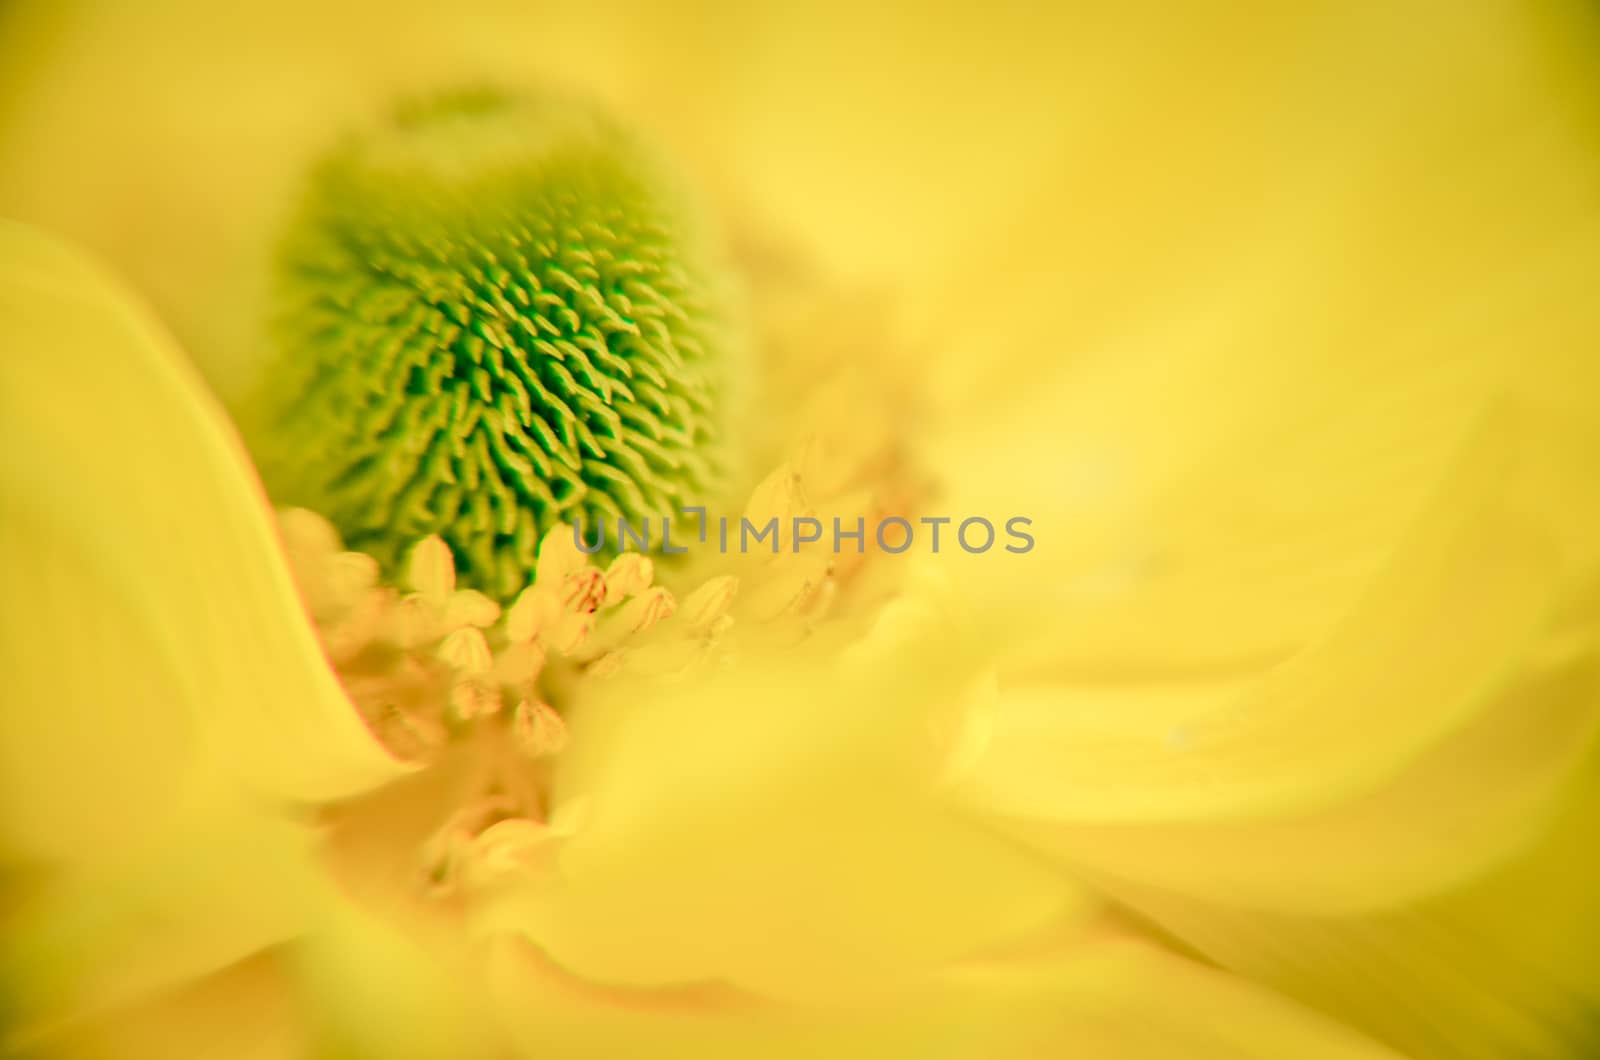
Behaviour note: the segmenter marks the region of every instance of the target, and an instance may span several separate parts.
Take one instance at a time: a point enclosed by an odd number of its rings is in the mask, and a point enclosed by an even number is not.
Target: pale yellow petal
[[[844,673],[825,655],[742,667],[709,681],[650,691],[625,686],[579,711],[564,760],[555,823],[564,836],[555,843],[548,868],[491,905],[484,924],[523,933],[579,978],[626,987],[656,987],[716,980],[779,998],[844,998],[902,991],[948,960],[1014,939],[1060,918],[1080,915],[1086,903],[1073,887],[1008,844],[959,819],[938,802],[934,782],[940,751],[935,719],[961,685],[957,651],[932,652],[924,643],[862,676]]]
[[[185,793],[185,804],[162,820],[159,830],[117,856],[72,870],[40,870],[28,877],[0,924],[0,981],[7,996],[7,1026],[0,1047],[41,1046],[91,1033],[102,1020],[115,1021],[194,980],[219,971],[298,934],[308,920],[314,899],[323,885],[313,859],[310,833],[295,821],[263,814],[258,807],[236,801],[221,784],[210,784]]]
[[[1011,964],[998,963],[975,971],[971,979],[1020,996],[1049,1014],[1042,1029],[1030,1030],[1014,1053],[983,1054],[1022,1058],[1055,1055],[1108,1057],[1120,1060],[1165,1060],[1176,1057],[1276,1060],[1285,1057],[1325,1060],[1399,1060],[1399,1055],[1364,1035],[1236,977],[1223,973],[1134,935],[1108,930],[1103,937]]]
[[[1352,358],[1417,347],[1443,326],[1473,345],[1470,320],[1489,323],[1533,291],[1523,284],[1528,253],[1593,204],[1586,180],[1600,115],[1586,87],[1596,53],[1596,19],[1586,4],[1464,6],[1441,0],[1406,0],[1381,6],[1289,7],[1226,16],[1206,6],[1146,18],[1127,6],[1072,39],[1090,68],[1104,62],[1119,83],[1057,100],[1051,163],[1039,173],[1013,173],[1008,220],[979,225],[930,294],[943,355],[933,363],[952,400],[967,412],[1047,390],[1068,396],[1074,373],[1117,359],[1189,355],[1195,342],[1215,342],[1248,355],[1278,354],[1285,368],[1320,346],[1343,346]],[[1253,387],[1248,373],[1230,372],[1177,385],[1150,399],[1186,402],[1185,418],[1237,405],[1236,386]]]
[[[494,1043],[500,1032],[484,1002],[481,955],[464,948],[453,924],[432,925],[430,930],[408,935],[408,926],[383,920],[379,914],[330,893],[320,904],[304,938],[289,951],[289,965],[298,980],[301,1015],[318,1056],[393,1058],[397,1060],[427,1060],[450,1056],[473,1057],[498,1055]]]
[[[1594,171],[1594,116],[1567,76],[1579,48],[1553,44],[1539,15],[1437,10],[1402,31],[1445,34],[1458,46],[1449,64],[1413,65],[1376,31],[1390,16],[1352,11],[1341,35],[1307,44],[1316,60],[1302,81],[1271,74],[1351,124],[1316,142],[1316,167],[1281,156],[1279,134],[1224,161],[1257,182],[1217,180],[1184,195],[1159,177],[1114,199],[1130,213],[1149,203],[1198,212],[1219,249],[1231,217],[1239,236],[1189,283],[1158,285],[1163,254],[1184,256],[1162,233],[1129,252],[1153,298],[1139,314],[1094,317],[1104,331],[1059,362],[1033,356],[1027,399],[946,444],[956,507],[1035,514],[1036,550],[1011,560],[956,556],[948,563],[978,606],[1024,621],[1025,645],[1002,644],[1011,661],[977,788],[1031,838],[1078,865],[1235,904],[1333,912],[1398,903],[1451,886],[1519,850],[1546,820],[1591,739],[1597,714],[1588,672],[1592,622],[1569,614],[1594,579],[1600,443],[1580,394],[1593,394],[1600,316],[1583,293],[1594,270],[1600,210],[1578,174]],[[993,353],[1062,349],[1005,329],[1053,326],[1044,292],[1033,286],[1007,297]],[[1368,64],[1381,95],[1316,93],[1327,76]],[[1068,265],[1100,259],[1032,215],[1040,252],[1055,237]],[[1276,175],[1284,196],[1250,191]],[[1435,178],[1451,158],[1449,188]]]
[[[1586,292],[1600,242],[1600,218],[1590,184],[1600,137],[1590,96],[1580,88],[1595,52],[1592,18],[1572,12],[1418,3],[1320,13],[1287,8],[1243,34],[1238,50],[1219,46],[1203,16],[1152,26],[1150,47],[1173,63],[1131,68],[1139,88],[1107,102],[1107,120],[1064,134],[1064,160],[1047,190],[1018,202],[1016,220],[970,251],[953,273],[934,377],[955,372],[950,413],[929,454],[950,484],[942,505],[954,511],[1033,518],[1038,547],[1025,558],[971,563],[968,587],[1036,620],[1018,653],[1037,668],[1097,679],[1155,670],[1167,677],[1248,673],[1281,661],[1348,613],[1486,409],[1507,402],[1539,432],[1569,432],[1576,452],[1600,446],[1578,396],[1600,384],[1590,350],[1600,315]],[[1537,517],[1580,525],[1595,505],[1582,495]]]
[[[0,362],[0,500],[6,514],[8,592],[0,600],[8,681],[3,711],[7,751],[22,767],[6,771],[8,828],[36,842],[53,830],[62,837],[50,854],[79,841],[80,831],[119,826],[124,804],[134,828],[151,795],[183,772],[190,754],[265,797],[311,801],[353,793],[400,773],[402,767],[366,731],[325,660],[291,581],[262,492],[231,428],[158,324],[111,280],[72,251],[35,231],[9,223],[0,229],[0,323],[6,355]],[[94,764],[150,752],[140,767],[118,761],[103,781]]]
[[[714,986],[623,991],[566,979],[534,952],[507,942],[494,953],[497,1001],[504,1006],[505,1024],[528,1056],[558,1055],[568,1060],[643,1055],[701,1060],[736,1057],[953,1060],[1037,1060],[1041,1057],[1091,1057],[1121,1060],[1282,1060],[1398,1060],[1398,1055],[1298,1005],[1118,931],[1106,930],[1062,946],[952,969],[910,996],[873,1006],[787,1007]]]
[[[1572,590],[1560,558],[1507,500],[1519,435],[1513,422],[1495,418],[1484,425],[1430,505],[1352,610],[1327,636],[1281,665],[1231,683],[1141,682],[1136,675],[1098,684],[1065,680],[1040,692],[1046,711],[1020,704],[1015,722],[997,715],[992,771],[996,802],[1078,820],[1197,819],[1225,815],[1280,813],[1372,786],[1444,736],[1460,728],[1513,680],[1542,627]]]
[[[1600,1003],[1600,919],[1593,914],[1600,873],[1594,842],[1594,819],[1600,808],[1600,782],[1592,758],[1569,791],[1569,805],[1526,853],[1496,871],[1449,894],[1366,917],[1322,917],[1252,912],[1110,881],[1109,886],[1123,900],[1212,959],[1391,1042],[1409,1055],[1447,1060],[1497,1060],[1510,1056],[1570,1060],[1593,1055],[1597,1041],[1594,1014]]]
[[[285,973],[280,954],[269,952],[168,992],[158,997],[106,1015],[23,1054],[36,1060],[171,1060],[175,1057],[226,1057],[230,1060],[305,1060],[308,1039],[295,1006],[293,985]]]

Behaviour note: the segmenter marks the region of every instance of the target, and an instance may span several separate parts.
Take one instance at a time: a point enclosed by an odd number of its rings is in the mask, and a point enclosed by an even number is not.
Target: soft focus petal
[[[499,1055],[494,1044],[500,1033],[484,998],[482,961],[461,946],[458,932],[409,934],[342,896],[325,895],[308,927],[307,934],[291,950],[290,968],[295,977],[305,1031],[316,1044],[313,1055],[337,1057],[381,1057],[396,1060],[422,1060],[450,1056],[470,1057]]]
[[[1038,173],[1019,172],[1008,223],[980,225],[936,293],[943,356],[932,365],[967,418],[956,427],[980,427],[975,410],[1045,393],[1074,413],[1057,425],[1075,435],[1078,416],[1121,418],[1142,459],[1184,462],[1195,439],[1174,440],[1162,413],[1186,423],[1228,424],[1258,391],[1257,370],[1295,374],[1302,358],[1342,352],[1369,385],[1396,355],[1438,347],[1434,368],[1453,376],[1477,361],[1478,330],[1499,327],[1530,300],[1553,296],[1528,270],[1550,250],[1582,250],[1587,242],[1570,223],[1593,204],[1589,180],[1600,112],[1589,89],[1597,43],[1594,12],[1586,3],[1463,6],[1443,0],[1406,0],[1381,6],[1301,5],[1226,17],[1209,5],[1162,12],[1163,18],[1105,17],[1071,39],[1087,65],[1104,61],[1121,80],[1103,92],[1068,95],[1056,105],[1053,165]],[[1086,375],[1118,375],[1144,387],[1141,402],[1097,410],[1077,384]],[[1152,360],[1177,370],[1167,386],[1149,375]]]
[[[323,885],[314,863],[307,831],[290,820],[266,816],[257,808],[230,801],[226,791],[214,786],[196,791],[143,842],[119,856],[74,871],[42,874],[13,902],[0,926],[0,987],[7,994],[7,1048],[36,1041],[44,1045],[91,1031],[99,1020],[118,1021],[158,997],[299,934]]]
[[[1136,89],[1107,99],[1105,121],[1062,130],[1064,160],[1049,191],[1018,203],[1015,222],[964,257],[949,281],[942,356],[931,365],[954,410],[931,458],[951,482],[950,508],[1033,517],[1041,546],[1026,562],[977,565],[972,581],[1006,602],[1042,610],[1036,659],[1079,670],[1247,671],[1281,659],[1349,609],[1487,408],[1513,394],[1522,413],[1557,430],[1590,420],[1574,403],[1599,382],[1589,350],[1600,316],[1586,292],[1600,231],[1593,186],[1600,130],[1585,82],[1595,57],[1593,16],[1578,9],[1409,4],[1286,11],[1226,47],[1213,27],[1160,19],[1148,45],[1172,62],[1144,67]],[[1058,592],[1039,600],[1035,566],[1049,554]],[[1591,424],[1572,443],[1600,447]]]
[[[1582,293],[1596,265],[1600,212],[1592,181],[1600,155],[1593,110],[1567,76],[1590,45],[1555,39],[1553,15],[1418,6],[1403,18],[1357,9],[1294,29],[1304,53],[1278,43],[1236,74],[1282,110],[1235,106],[1202,116],[1239,149],[1203,166],[1237,166],[1239,179],[1204,180],[1182,195],[1161,174],[1117,188],[1105,205],[1132,221],[1146,208],[1189,223],[1127,252],[1128,284],[1167,297],[1117,319],[1097,314],[1099,340],[1051,346],[1010,329],[1066,325],[1037,287],[995,292],[1007,309],[987,347],[1038,382],[1037,393],[947,442],[954,507],[985,511],[1005,502],[1035,517],[1038,548],[1008,563],[947,561],[978,605],[1032,629],[1024,645],[1011,644],[987,760],[972,783],[981,800],[1060,853],[1110,872],[1245,903],[1329,911],[1390,903],[1453,884],[1528,841],[1588,743],[1598,714],[1588,667],[1590,617],[1571,615],[1600,568],[1592,527],[1600,505],[1600,438],[1574,394],[1592,392],[1600,314]],[[1035,280],[1071,290],[1100,253],[1055,230],[1057,261],[1020,265]],[[1418,65],[1382,31],[1447,36],[1449,60]],[[1216,264],[1176,284],[1161,248],[1213,247]],[[1258,138],[1237,138],[1233,122],[1305,120],[1317,116],[1310,144],[1274,123]],[[1373,87],[1331,93],[1359,68]],[[1041,466],[1066,488],[1038,489]]]
[[[587,704],[575,722],[555,819],[571,818],[571,834],[555,842],[549,869],[528,886],[510,888],[488,919],[524,932],[558,964],[585,979],[635,988],[720,981],[777,998],[845,998],[901,991],[944,962],[1003,944],[1087,909],[1074,888],[1006,843],[957,818],[936,801],[937,719],[962,684],[962,652],[920,642],[859,673],[843,672],[825,656],[746,665],[716,679],[642,695],[632,686]]]
[[[1208,682],[1037,685],[1003,691],[991,721],[991,742],[967,783],[973,796],[1076,864],[1235,903],[1327,911],[1390,903],[1444,887],[1512,851],[1539,827],[1572,767],[1582,759],[1599,719],[1592,620],[1567,613],[1585,583],[1561,579],[1555,546],[1528,532],[1506,480],[1516,435],[1490,433],[1460,461],[1456,482],[1445,489],[1352,614],[1321,643],[1260,678]]]
[[[1164,1060],[1171,1057],[1219,1058],[1395,1058],[1396,1054],[1362,1036],[1246,983],[1137,937],[1125,937],[1111,930],[1105,936],[1056,954],[981,970],[976,978],[992,977],[994,985],[1048,1007],[1055,1020],[1014,1054],[1019,1060],[1025,1057],[1071,1055],[1114,1057],[1120,1060]]]
[[[1600,871],[1594,843],[1594,821],[1600,810],[1600,777],[1591,761],[1568,793],[1568,805],[1526,852],[1492,874],[1448,894],[1367,917],[1274,915],[1198,901],[1178,894],[1110,881],[1111,890],[1210,958],[1371,1031],[1413,1056],[1489,1060],[1512,1056],[1556,1060],[1593,1056],[1600,1039],[1594,1015],[1600,1003],[1600,919],[1593,915]]]
[[[15,1023],[32,1032],[58,1019],[111,1005],[231,963],[294,932],[314,881],[305,829],[284,814],[281,800],[317,798],[357,790],[401,771],[364,730],[322,658],[288,576],[250,468],[224,421],[159,330],[137,305],[75,253],[29,229],[0,227],[0,430],[7,457],[0,477],[6,594],[0,604],[6,685],[0,745],[0,849],[19,874],[2,952]]]
[[[1587,292],[1600,248],[1600,128],[1585,82],[1594,57],[1593,14],[1574,8],[1440,8],[1427,20],[1406,5],[1320,21],[1248,97],[1273,107],[1152,116],[1235,144],[1177,184],[1159,170],[1144,184],[1102,151],[1110,196],[1023,216],[1010,262],[989,275],[1000,324],[966,343],[968,366],[1027,377],[1028,388],[952,387],[985,398],[939,451],[958,507],[1034,514],[1040,547],[1010,564],[951,563],[971,598],[995,615],[1027,615],[1033,636],[1011,645],[987,745],[967,788],[1015,832],[1211,957],[1428,1057],[1581,1056],[1592,1047],[1592,873],[1574,844],[1596,809],[1587,796],[1600,696],[1595,670],[1600,448],[1593,412],[1600,316]],[[1182,157],[1182,134],[1150,137],[1153,152]]]
[[[1035,756],[1029,775],[1056,787],[1055,813],[1108,820],[1161,816],[1184,818],[1283,810],[1373,783],[1492,702],[1491,692],[1511,680],[1539,626],[1569,590],[1558,555],[1506,500],[1518,440],[1513,424],[1493,419],[1459,458],[1455,472],[1350,613],[1320,641],[1220,701],[1214,687],[1191,683],[1192,694],[1135,678],[1108,683],[1073,706],[1076,681],[1061,681],[1065,703],[1050,722],[1059,727],[1046,752],[1034,734],[1012,733],[1001,723],[996,773],[1001,779],[1017,775],[1008,753]]]
[[[782,1058],[836,1057],[845,1060],[915,1057],[919,1060],[1027,1060],[1056,1056],[1113,1057],[1119,1060],[1280,1060],[1396,1060],[1398,1055],[1295,1005],[1141,940],[1108,930],[1058,949],[962,967],[890,1005],[792,1010],[718,990],[609,991],[565,980],[525,949],[507,946],[495,957],[510,1028],[530,1056],[556,1055],[568,1060],[644,1055],[701,1060],[756,1056]]]
[[[1070,693],[1006,698],[990,730],[1012,750],[982,760],[984,793],[1007,800],[1008,830],[1053,853],[1067,864],[1240,907],[1330,913],[1385,907],[1432,894],[1468,879],[1531,844],[1567,795],[1571,776],[1593,745],[1600,691],[1594,657],[1590,654],[1550,660],[1503,694],[1498,702],[1385,782],[1314,809],[1201,821],[1155,815],[1140,821],[1099,821],[1080,815],[1051,816],[1056,780],[1044,765],[1065,740],[1083,738],[1057,720],[1074,709]],[[1177,759],[1188,757],[1181,728],[1164,752]],[[1129,696],[1119,701],[1106,697],[1099,709],[1141,709]]]
[[[170,1060],[174,1057],[225,1057],[229,1060],[302,1060],[307,1054],[307,1040],[294,1009],[294,996],[278,954],[268,952],[204,979],[177,987],[157,998],[86,1023],[24,1055],[39,1060]]]
[[[76,254],[22,226],[0,227],[0,318],[6,355],[0,362],[0,442],[9,455],[0,472],[0,500],[7,513],[7,570],[16,576],[4,598],[7,754],[17,756],[17,769],[6,769],[8,829],[36,843],[54,833],[56,855],[80,842],[82,829],[106,828],[120,795],[87,766],[156,744],[153,756],[125,779],[136,807],[143,805],[142,776],[152,774],[157,789],[185,768],[186,755],[161,739],[174,732],[196,761],[238,778],[263,796],[307,800],[345,795],[396,775],[402,768],[367,732],[328,667],[291,582],[261,490],[230,427],[160,329],[140,307]],[[125,729],[135,736],[131,747],[118,745]],[[103,731],[93,721],[103,713],[111,716]]]

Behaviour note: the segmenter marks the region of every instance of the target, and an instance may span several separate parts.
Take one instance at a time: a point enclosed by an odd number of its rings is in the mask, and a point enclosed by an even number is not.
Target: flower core
[[[602,116],[571,102],[479,91],[404,106],[384,125],[345,141],[315,169],[275,269],[268,381],[251,416],[254,447],[275,500],[325,513],[348,543],[394,573],[417,538],[435,533],[450,547],[461,582],[505,602],[530,581],[541,537],[560,522],[661,518],[703,500],[718,475],[721,410],[731,347],[716,262],[698,214],[654,156]]]

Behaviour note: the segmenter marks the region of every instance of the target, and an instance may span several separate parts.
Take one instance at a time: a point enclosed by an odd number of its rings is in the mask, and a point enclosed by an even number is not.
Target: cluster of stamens
[[[682,611],[675,662],[687,666],[712,645],[732,621],[725,613],[738,585],[733,577],[712,579],[680,603],[667,588],[653,585],[653,561],[640,553],[623,553],[601,570],[576,548],[570,526],[551,529],[541,547],[535,581],[505,609],[477,590],[457,587],[451,551],[438,536],[424,538],[410,550],[404,590],[380,584],[377,563],[363,553],[343,550],[331,525],[312,512],[291,508],[280,517],[291,560],[328,655],[373,732],[402,758],[420,760],[475,723],[503,715],[530,760],[558,752],[565,738],[560,714],[544,700],[542,686],[552,663],[596,677],[617,671],[624,659],[623,643]]]
[[[581,695],[586,683],[625,674],[655,680],[683,680],[702,668],[728,665],[744,649],[807,638],[830,613],[842,582],[854,576],[866,556],[838,556],[814,545],[767,555],[729,557],[681,597],[656,582],[653,560],[639,551],[622,552],[602,567],[581,551],[571,526],[560,525],[543,536],[532,583],[507,606],[457,582],[450,548],[437,536],[424,537],[408,553],[402,586],[384,585],[377,560],[344,547],[331,523],[306,509],[285,509],[279,519],[291,565],[329,660],[368,727],[396,756],[425,766],[454,752],[471,757],[475,793],[447,813],[421,854],[420,879],[431,893],[451,893],[468,877],[516,864],[548,841],[551,768],[569,738],[562,707]],[[813,448],[802,445],[795,460],[784,462],[753,491],[744,513],[765,518],[817,513],[805,492],[801,470]]]

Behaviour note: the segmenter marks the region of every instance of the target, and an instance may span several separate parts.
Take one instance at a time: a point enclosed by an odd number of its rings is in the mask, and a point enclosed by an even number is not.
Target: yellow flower
[[[6,444],[52,455],[8,478],[6,851],[19,876],[5,950],[13,1045],[69,1055],[402,1055],[737,1055],[1025,1055],[1068,1034],[1142,1047],[1141,991],[1183,991],[1193,1008],[1171,1011],[1160,1048],[1208,1048],[1217,1007],[1260,1027],[1247,1046],[1261,1056],[1287,1042],[1318,1056],[1382,1054],[1118,928],[1070,883],[929,798],[944,756],[931,719],[970,672],[969,652],[910,616],[857,644],[858,661],[840,669],[827,646],[756,658],[703,681],[625,680],[585,696],[548,815],[494,805],[514,788],[477,789],[497,767],[537,787],[539,762],[555,749],[520,712],[418,768],[391,754],[359,724],[358,666],[345,668],[356,704],[342,696],[293,598],[287,564],[326,564],[307,597],[333,630],[348,630],[337,593],[370,583],[314,517],[289,512],[282,554],[239,444],[155,321],[80,257],[28,229],[8,226],[4,246],[7,341],[26,355],[7,360]],[[379,636],[438,648],[447,672],[472,675],[501,662],[451,642],[503,616],[507,654],[526,641],[574,652],[582,639],[531,619],[545,581],[582,576],[581,559],[551,535],[534,586],[506,613],[452,585],[447,551],[430,538],[412,554],[409,597],[380,600],[407,632]],[[645,588],[624,558],[601,576],[598,592]],[[362,658],[356,643],[329,638],[334,658]],[[34,397],[71,393],[75,416]],[[716,600],[686,603],[684,615],[703,622]],[[439,690],[438,708],[469,714],[458,699]]]
[[[0,228],[0,533],[5,537],[0,781],[7,1045],[58,1055],[1165,1057],[1582,1057],[1595,1035],[1596,731],[1597,312],[1585,296],[1600,233],[1597,124],[1580,76],[1595,52],[1588,11],[1480,12],[1418,2],[1400,9],[1259,14],[672,10],[438,16],[379,29],[373,12],[22,11],[0,28],[25,70],[6,86],[0,209],[38,226]],[[313,513],[272,510],[214,392],[236,403],[256,385],[265,269],[300,174],[337,130],[460,77],[571,82],[659,133],[703,175],[743,239],[767,377],[747,433],[749,513],[1026,516],[1036,545],[1024,556],[929,547],[837,565],[810,553],[660,574],[637,554],[594,566],[549,533],[527,590],[501,603],[458,586],[449,548],[423,536],[398,570],[352,551]],[[820,263],[830,291],[890,278],[902,324],[882,331],[773,257],[789,239]],[[885,380],[909,367],[925,416],[902,415]],[[43,230],[66,234],[112,263],[124,281]],[[833,436],[796,449],[798,426]]]

